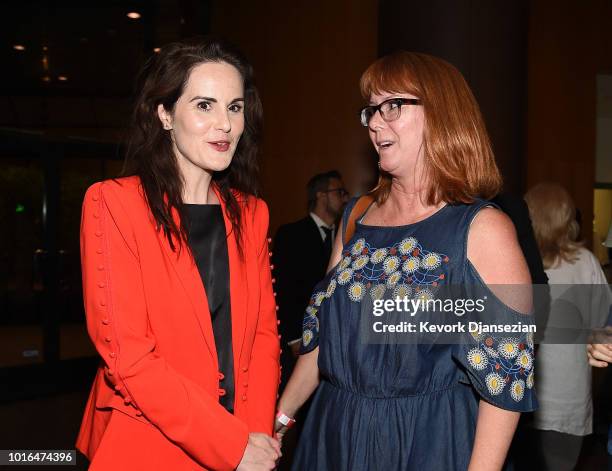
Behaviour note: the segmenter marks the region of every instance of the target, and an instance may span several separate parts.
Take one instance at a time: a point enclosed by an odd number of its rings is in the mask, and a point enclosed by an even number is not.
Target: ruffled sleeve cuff
[[[537,402],[534,385],[534,346],[532,333],[521,334],[514,336],[482,333],[478,335],[473,334],[473,342],[456,346],[455,358],[464,368],[471,383],[483,399],[492,404],[503,409],[519,412],[529,412],[537,409]]]

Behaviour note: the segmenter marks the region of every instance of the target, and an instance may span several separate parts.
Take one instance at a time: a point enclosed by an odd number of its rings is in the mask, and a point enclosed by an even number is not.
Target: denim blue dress
[[[304,318],[301,354],[319,347],[318,362],[321,381],[315,393],[293,463],[292,470],[343,471],[407,470],[430,471],[467,469],[474,442],[479,400],[483,399],[500,408],[515,411],[531,411],[537,408],[533,380],[533,334],[473,334],[470,342],[408,344],[399,342],[364,342],[363,317],[371,314],[363,305],[384,296],[403,297],[427,296],[446,284],[475,284],[495,299],[466,257],[469,224],[480,209],[492,203],[477,200],[474,204],[447,205],[425,220],[405,226],[379,227],[363,225],[358,218],[354,235],[344,248],[340,261],[315,288]],[[506,323],[521,322],[528,325],[530,317],[512,310],[499,302],[498,313]],[[345,210],[343,228],[356,200],[352,200]]]

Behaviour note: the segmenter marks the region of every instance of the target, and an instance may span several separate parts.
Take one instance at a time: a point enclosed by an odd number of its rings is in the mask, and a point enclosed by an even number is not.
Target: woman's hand
[[[598,343],[591,343],[587,345],[587,354],[590,365],[596,367],[607,367],[612,361],[612,327],[608,326],[593,334],[592,341]]]
[[[279,443],[282,448],[282,441],[284,436],[286,432],[286,428],[277,422],[275,425],[275,431],[274,429],[275,436]]]
[[[280,449],[280,445],[278,441],[262,433],[250,433],[248,442],[241,461],[238,466],[236,471],[270,471],[275,469],[277,460],[282,456]]]
[[[281,447],[282,447],[282,440],[287,431],[290,429],[293,424],[287,425],[283,424],[279,419],[278,416],[275,420],[274,427],[274,432],[276,437],[279,442]],[[294,424],[295,422],[294,418],[292,419]]]

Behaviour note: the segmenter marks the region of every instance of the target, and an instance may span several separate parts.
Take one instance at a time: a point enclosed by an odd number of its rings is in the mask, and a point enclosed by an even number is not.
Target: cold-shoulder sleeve
[[[492,300],[494,315],[489,319],[466,323],[468,332],[462,342],[456,345],[453,356],[465,372],[469,381],[484,400],[503,409],[519,412],[527,412],[535,410],[537,406],[534,384],[534,335],[533,331],[534,316],[529,314],[521,314],[508,307],[496,298]],[[489,331],[491,327],[498,332]],[[476,330],[479,325],[483,330]]]

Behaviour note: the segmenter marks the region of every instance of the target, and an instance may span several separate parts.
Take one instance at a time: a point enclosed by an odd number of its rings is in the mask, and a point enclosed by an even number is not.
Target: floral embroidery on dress
[[[472,334],[473,339],[478,342],[478,346],[472,348],[466,353],[469,367],[478,372],[488,372],[485,377],[485,384],[490,394],[495,396],[500,394],[508,387],[511,398],[518,403],[523,399],[526,387],[531,390],[534,385],[534,377],[533,368],[534,364],[533,347],[533,337],[528,334],[523,341],[514,337],[506,337],[498,339],[490,335],[482,334]]]
[[[431,290],[426,288],[424,289],[421,288],[416,294],[415,292],[415,299],[419,299],[423,301],[424,302],[434,299],[434,294]]]
[[[372,263],[375,264],[381,263],[386,257],[388,253],[387,249],[386,248],[383,248],[375,250],[371,258]]]
[[[360,256],[356,259],[355,260],[352,265],[353,270],[360,270],[364,267],[366,266],[369,261],[369,257],[367,255],[364,255]]]
[[[478,348],[472,348],[468,353],[468,359],[470,366],[477,370],[483,370],[488,364],[488,358],[486,354],[482,349]]]
[[[511,359],[515,358],[518,354],[519,350],[519,343],[518,339],[512,338],[506,338],[501,341],[497,349],[500,355],[507,359]]]
[[[374,301],[382,299],[385,293],[386,289],[385,285],[381,283],[376,285],[371,288],[370,294],[372,298],[373,302]]]
[[[328,298],[330,298],[336,289],[337,283],[335,279],[332,279],[329,284],[327,288],[325,296]]]
[[[534,385],[534,375],[533,371],[531,371],[528,376],[527,379],[527,388],[532,389]]]
[[[408,285],[407,285],[403,283],[398,285],[397,285],[393,292],[393,298],[410,298],[412,294],[412,288]]]
[[[498,395],[502,392],[505,385],[505,381],[503,377],[497,373],[489,373],[485,379],[487,387],[491,395]]]
[[[415,237],[409,237],[392,246],[379,248],[371,246],[364,238],[359,238],[343,252],[341,260],[336,269],[336,273],[332,281],[342,286],[348,285],[347,294],[352,301],[359,303],[364,297],[368,290],[373,301],[383,298],[387,292],[391,292],[394,297],[417,297],[425,300],[434,298],[434,292],[427,287],[436,288],[445,277],[443,266],[449,263],[449,257],[443,254],[430,251],[423,248]]]
[[[318,309],[314,305],[314,299],[311,299],[311,303],[306,309],[306,314],[303,321],[302,346],[306,347],[310,344],[315,337],[318,337],[319,325],[319,321],[317,315]]]
[[[349,297],[352,301],[358,302],[362,300],[365,294],[366,290],[366,286],[362,283],[357,281],[351,284],[348,291]]]
[[[512,382],[511,387],[511,396],[514,400],[518,402],[523,398],[524,394],[525,386],[525,382],[522,380],[516,380]]]
[[[314,293],[311,298],[303,322],[302,344],[305,348],[318,338],[319,327],[318,314],[319,309],[324,300],[330,298],[339,286],[344,286],[351,301],[360,303],[368,293],[373,301],[383,299],[386,293],[392,293],[394,298],[406,298],[414,297],[425,300],[434,299],[434,293],[431,288],[435,288],[445,276],[442,266],[449,263],[449,257],[443,254],[432,252],[424,249],[415,237],[409,237],[390,247],[374,248],[363,238],[358,239],[346,250],[342,253],[342,257],[325,290]]]

